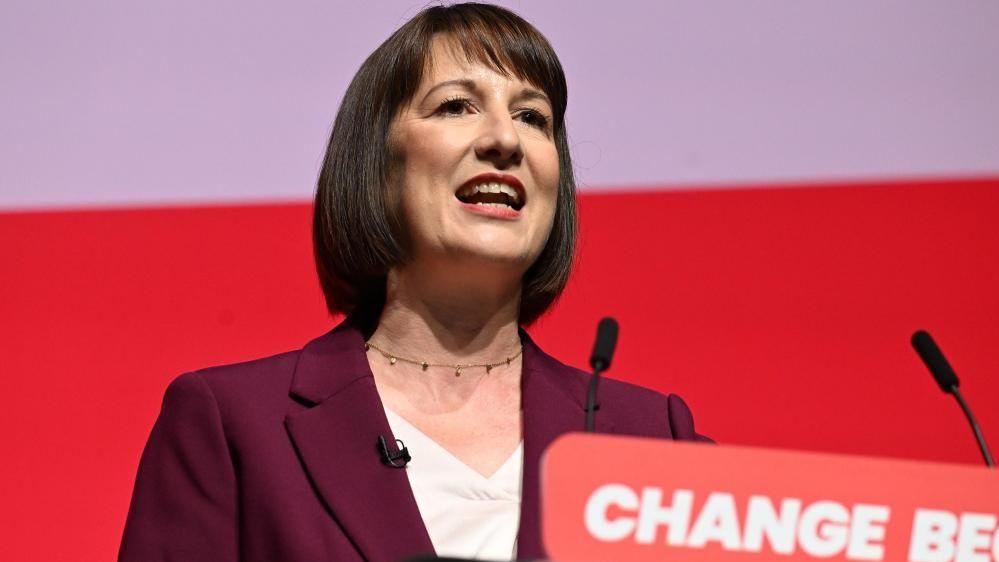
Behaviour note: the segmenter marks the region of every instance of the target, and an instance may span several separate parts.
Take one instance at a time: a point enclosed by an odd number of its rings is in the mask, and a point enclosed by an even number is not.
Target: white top
[[[523,441],[494,474],[488,478],[479,474],[402,417],[389,409],[384,408],[394,437],[403,441],[413,458],[406,466],[406,472],[425,526],[438,556],[507,561],[514,559],[516,551],[516,538],[519,522],[523,457]]]

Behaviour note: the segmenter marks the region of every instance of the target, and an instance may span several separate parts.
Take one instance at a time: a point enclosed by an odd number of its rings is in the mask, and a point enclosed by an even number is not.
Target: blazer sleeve
[[[712,439],[706,436],[699,434],[695,431],[693,417],[689,408],[683,400],[678,396],[674,394],[670,394],[667,399],[667,407],[668,419],[671,433],[674,440],[678,440],[715,443]]]
[[[134,491],[125,526],[118,561],[123,562],[234,562],[238,560],[237,499],[235,472],[224,433],[218,405],[206,381],[198,373],[188,373],[175,379],[166,390],[161,410],[140,460]]]

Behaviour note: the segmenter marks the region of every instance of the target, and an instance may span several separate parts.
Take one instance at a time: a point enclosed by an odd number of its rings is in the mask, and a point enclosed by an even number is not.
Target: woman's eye
[[[525,110],[518,115],[523,122],[540,129],[547,129],[548,123],[548,118],[540,112],[533,110]]]
[[[460,115],[468,109],[469,101],[466,99],[457,98],[459,99],[449,99],[442,102],[438,109],[438,113],[446,115]]]

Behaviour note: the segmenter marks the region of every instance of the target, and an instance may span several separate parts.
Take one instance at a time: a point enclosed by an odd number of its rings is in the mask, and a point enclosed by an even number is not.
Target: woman
[[[423,553],[500,559],[544,557],[539,530],[539,455],[557,435],[583,427],[587,375],[544,354],[519,327],[537,319],[559,295],[568,278],[576,231],[575,190],[564,124],[566,89],[560,62],[543,36],[517,15],[492,5],[463,4],[425,9],[396,32],[367,59],[350,85],[334,125],[316,196],[313,234],[317,267],[331,313],[347,313],[347,321],[299,350],[252,362],[184,374],[171,384],[141,462],[121,549],[120,560],[278,560],[395,561]],[[698,440],[689,411],[679,398],[608,380],[602,387],[598,431]],[[396,438],[405,443],[410,462],[397,449]]]

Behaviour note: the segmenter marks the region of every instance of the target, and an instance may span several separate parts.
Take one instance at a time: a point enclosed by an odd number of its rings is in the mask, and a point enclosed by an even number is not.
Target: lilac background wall
[[[547,33],[563,59],[570,82],[570,131],[584,189],[606,189],[907,176],[978,175],[999,173],[999,4],[989,1],[849,1],[806,3],[793,0],[594,2],[504,1]],[[157,1],[153,2],[4,0],[0,10],[0,208],[103,206],[159,203],[305,199],[310,196],[328,129],[345,86],[360,63],[388,34],[423,5],[412,1],[361,2]]]

